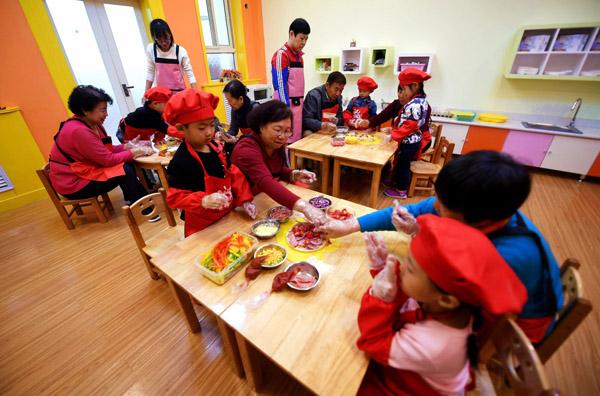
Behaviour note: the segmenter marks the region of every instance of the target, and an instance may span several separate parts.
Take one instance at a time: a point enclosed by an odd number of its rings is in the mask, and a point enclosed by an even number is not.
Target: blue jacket
[[[558,308],[562,307],[564,300],[559,266],[552,252],[548,243],[532,221],[519,211],[525,222],[527,228],[539,235],[548,259],[550,269],[549,274],[544,272],[541,255],[536,243],[530,236],[503,236],[491,239],[500,254],[511,267],[527,289],[528,299],[519,318],[537,318],[548,316],[548,308],[546,302],[546,291],[547,277],[550,276],[557,302]],[[362,232],[373,231],[395,230],[391,216],[394,207],[389,207],[358,218]],[[434,208],[435,196],[421,202],[404,207],[415,217],[428,213],[438,215]],[[517,223],[516,215],[513,215],[505,227],[515,227]],[[553,325],[548,329],[546,335],[552,329]]]

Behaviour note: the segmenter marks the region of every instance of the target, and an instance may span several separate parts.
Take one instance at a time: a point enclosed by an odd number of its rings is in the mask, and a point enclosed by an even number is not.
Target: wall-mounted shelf
[[[399,54],[396,58],[394,69],[394,74],[398,75],[404,68],[413,67],[424,71],[430,74],[431,66],[433,60],[434,54]]]
[[[363,48],[357,47],[350,47],[341,49],[340,64],[340,71],[345,74],[363,74],[365,71],[364,65]]]
[[[314,67],[315,73],[328,74],[334,71],[339,71],[339,57],[336,55],[320,55],[315,57],[315,69]]]
[[[383,47],[375,47],[371,49],[371,58],[370,62],[373,67],[380,68],[391,66],[393,62],[393,47],[381,46]]]
[[[576,80],[581,81],[600,81],[600,23],[593,24],[579,24],[544,26],[531,26],[521,28],[516,36],[509,63],[504,74],[505,78],[518,79]]]

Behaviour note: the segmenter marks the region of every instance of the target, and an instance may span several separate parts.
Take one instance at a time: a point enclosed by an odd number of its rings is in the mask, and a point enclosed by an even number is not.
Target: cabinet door
[[[461,154],[465,154],[477,150],[485,150],[500,151],[504,145],[506,138],[508,134],[508,130],[504,129],[492,128],[476,126],[470,126]]]
[[[460,154],[462,150],[468,131],[469,127],[464,125],[442,123],[443,126],[442,131],[442,136],[446,137],[450,142],[455,144],[453,154]]]
[[[600,151],[600,140],[585,139],[562,136],[555,136],[541,165],[542,168],[551,169],[574,173],[585,176],[598,155]]]
[[[549,135],[537,133],[531,133],[519,131],[509,131],[507,138],[501,151],[512,156],[516,160],[525,165],[537,167],[540,166],[553,139],[554,135]]]
[[[596,159],[591,167],[588,172],[588,175],[591,176],[600,177],[600,155],[599,153]]]

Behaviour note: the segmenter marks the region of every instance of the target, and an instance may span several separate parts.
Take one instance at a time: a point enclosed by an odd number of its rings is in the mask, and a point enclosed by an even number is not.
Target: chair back
[[[53,202],[61,200],[51,183],[49,175],[49,163],[46,163],[42,169],[37,169],[36,172],[41,181],[49,196]]]
[[[432,137],[432,143],[431,148],[435,151],[439,145],[442,135],[442,131],[443,125],[441,124],[437,124],[432,122],[430,125],[430,129]]]
[[[446,165],[451,159],[453,154],[454,147],[454,143],[452,143],[443,136],[440,138],[440,142],[435,151],[433,155],[432,162],[433,164],[437,164],[442,167]]]
[[[504,369],[505,375],[515,395],[524,395],[531,396],[547,394],[546,392],[550,391],[550,386],[542,364],[534,348],[524,333],[512,319],[506,319],[499,323],[491,336],[492,343],[493,343],[497,352],[497,356]]]
[[[563,294],[565,299],[563,306],[559,309],[555,326],[551,333],[541,342],[535,347],[542,363],[546,362],[566,340],[592,310],[592,305],[590,301],[583,298],[583,286],[581,277],[578,271],[580,264],[576,259],[568,258],[561,267],[561,278]]]

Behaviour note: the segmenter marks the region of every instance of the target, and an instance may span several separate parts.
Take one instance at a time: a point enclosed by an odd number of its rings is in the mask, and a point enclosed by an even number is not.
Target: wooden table
[[[155,153],[151,156],[139,157],[134,159],[134,165],[139,179],[147,190],[148,188],[147,183],[142,171],[142,169],[147,169],[157,171],[162,187],[166,190],[168,190],[169,186],[167,179],[165,167],[167,167],[173,157],[170,155],[162,157],[157,154],[159,153]]]
[[[331,134],[314,133],[286,147],[290,150],[290,164],[292,170],[296,168],[296,157],[311,159],[322,162],[321,175],[321,191],[326,195],[328,191],[329,179],[330,160],[331,152],[337,147],[333,147],[330,143]]]

